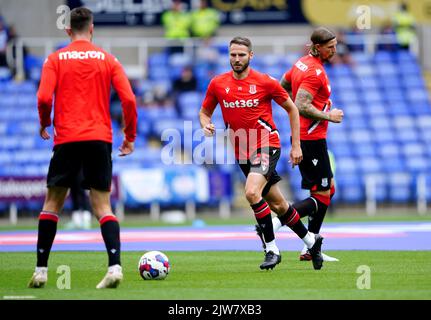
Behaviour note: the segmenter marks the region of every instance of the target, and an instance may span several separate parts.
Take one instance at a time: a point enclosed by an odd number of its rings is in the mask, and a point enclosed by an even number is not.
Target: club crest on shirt
[[[249,89],[249,93],[252,94],[254,94],[258,91],[256,89],[256,85],[250,85]]]
[[[323,187],[327,187],[328,185],[328,178],[322,178],[322,181],[321,186]]]

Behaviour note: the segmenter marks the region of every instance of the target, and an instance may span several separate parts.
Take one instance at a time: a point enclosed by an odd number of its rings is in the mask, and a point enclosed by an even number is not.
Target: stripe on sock
[[[290,227],[294,226],[300,219],[300,217],[298,213],[295,208],[292,207],[294,206],[291,206],[293,210],[292,214],[290,216],[287,220],[286,225]]]
[[[268,205],[266,201],[263,198],[262,200],[255,204],[251,205],[252,208],[257,219],[260,219],[268,215],[269,214],[271,214],[271,210]]]
[[[99,224],[102,225],[107,222],[110,221],[117,221],[118,223],[118,218],[117,220],[116,216],[112,215],[107,215],[103,216],[99,221]]]
[[[49,220],[53,221],[57,223],[59,219],[58,215],[55,213],[47,211],[41,211],[39,216],[39,220]]]

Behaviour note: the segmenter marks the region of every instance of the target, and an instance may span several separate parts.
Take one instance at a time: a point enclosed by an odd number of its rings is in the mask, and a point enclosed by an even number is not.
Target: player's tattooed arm
[[[330,114],[319,110],[312,105],[313,95],[306,90],[301,88],[299,88],[296,96],[295,103],[299,111],[302,116],[316,120],[326,120],[331,121]]]
[[[291,98],[292,96],[292,90],[291,83],[285,80],[284,76],[283,76],[280,81],[280,85],[284,88],[289,95]]]

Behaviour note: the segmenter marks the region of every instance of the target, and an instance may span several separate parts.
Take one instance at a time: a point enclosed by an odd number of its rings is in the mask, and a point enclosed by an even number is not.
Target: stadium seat
[[[408,173],[395,173],[390,175],[388,181],[389,191],[389,195],[388,193],[389,200],[398,203],[404,203],[412,201],[413,180],[411,175]]]

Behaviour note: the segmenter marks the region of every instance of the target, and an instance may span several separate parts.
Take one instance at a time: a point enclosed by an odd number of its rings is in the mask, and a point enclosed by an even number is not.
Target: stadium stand
[[[356,204],[365,202],[367,177],[372,176],[376,182],[375,197],[378,202],[409,203],[415,201],[417,194],[417,176],[426,175],[426,181],[431,181],[430,164],[428,160],[431,156],[431,108],[429,96],[419,64],[409,51],[378,51],[373,55],[357,52],[352,53],[353,65],[337,64],[326,68],[331,82],[333,105],[344,109],[345,119],[341,125],[330,125],[328,144],[336,159],[337,192],[335,199],[338,203]],[[114,173],[119,174],[126,168],[143,168],[160,166],[160,146],[149,145],[152,136],[159,140],[163,130],[173,128],[184,132],[183,120],[192,121],[193,131],[199,128],[198,113],[205,89],[212,74],[229,71],[228,57],[221,55],[220,63],[210,67],[183,54],[169,56],[163,52],[150,55],[148,63],[148,78],[143,91],[162,85],[169,92],[172,80],[181,73],[181,69],[193,63],[194,71],[199,83],[197,92],[181,93],[178,98],[178,107],[139,107],[139,133],[136,145],[136,152],[130,157],[114,160]],[[0,177],[17,176],[45,176],[51,151],[51,142],[42,141],[38,135],[38,120],[36,104],[37,76],[40,72],[37,68],[39,64],[37,59],[31,65],[30,80],[16,83],[7,75],[0,80]],[[286,57],[264,54],[255,58],[251,65],[256,69],[279,79],[299,54]],[[283,153],[277,169],[283,175],[287,177],[294,199],[304,198],[304,192],[301,188],[298,168],[293,169],[288,165],[287,152]],[[284,150],[289,148],[289,126],[285,111],[274,104],[274,118],[281,134]],[[217,128],[224,128],[221,112],[218,108],[213,118]],[[119,145],[121,139],[119,124],[114,124],[114,145]],[[234,172],[233,166],[221,166],[220,170]],[[431,192],[427,193],[427,201],[431,200]]]

